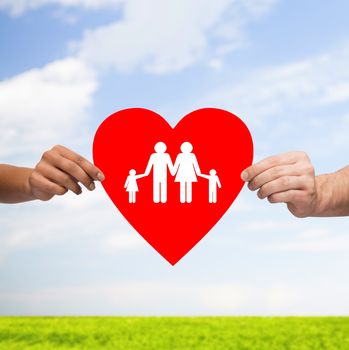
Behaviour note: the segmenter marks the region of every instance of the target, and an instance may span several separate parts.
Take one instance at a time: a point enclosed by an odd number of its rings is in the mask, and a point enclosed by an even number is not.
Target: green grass
[[[92,350],[97,349],[148,350],[178,349],[243,350],[247,349],[266,350],[311,350],[322,349],[349,350],[349,318],[326,317],[314,318],[273,318],[251,317],[151,317],[45,317],[0,317],[0,349],[8,350],[67,349]]]

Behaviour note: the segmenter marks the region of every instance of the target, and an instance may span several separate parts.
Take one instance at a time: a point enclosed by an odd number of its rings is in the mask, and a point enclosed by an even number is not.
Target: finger
[[[53,165],[75,179],[83,184],[88,190],[93,190],[95,187],[93,180],[78,164],[71,160],[61,155],[57,152],[45,152],[44,156],[44,160]]]
[[[293,165],[283,165],[279,166],[276,166],[267,170],[256,176],[250,181],[248,185],[249,189],[253,191],[258,189],[267,183],[275,180],[281,177],[286,176],[297,176],[302,175],[303,171],[303,170]]]
[[[67,173],[60,170],[56,167],[50,164],[51,163],[41,162],[37,167],[37,169],[41,174],[52,182],[53,182],[73,192],[78,195],[82,192],[81,188],[73,177],[68,174]]]
[[[304,188],[307,180],[308,179],[304,176],[284,176],[273,181],[269,182],[261,187],[258,192],[257,194],[260,199],[264,199],[264,198],[268,197],[274,193],[283,192],[288,190],[299,189],[297,190]]]
[[[282,165],[289,165],[293,164],[297,161],[301,154],[306,154],[303,152],[288,152],[278,155],[269,157],[259,162],[254,164],[246,169],[242,172],[241,177],[243,181],[251,181],[255,177],[265,171],[271,168]]]
[[[79,182],[81,182],[87,189],[92,190],[96,187],[95,186],[92,178],[77,164],[71,160],[63,157],[60,157],[59,164],[56,165],[63,171],[75,179]]]
[[[275,203],[291,203],[297,200],[297,198],[301,197],[303,195],[303,191],[299,190],[288,190],[288,191],[277,193],[275,193],[269,196],[268,199],[269,202],[274,204]]]
[[[39,173],[34,171],[31,176],[30,180],[31,186],[33,192],[39,199],[44,200],[50,199],[52,195],[62,195],[66,193],[67,189],[49,180]]]
[[[63,146],[58,145],[60,146],[55,146],[54,149],[62,156],[69,159],[77,164],[94,180],[98,181],[102,181],[106,178],[105,177],[101,170],[94,165],[85,158],[71,150]]]

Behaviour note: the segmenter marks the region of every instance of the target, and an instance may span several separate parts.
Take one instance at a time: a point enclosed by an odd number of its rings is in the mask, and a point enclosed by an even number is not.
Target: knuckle
[[[54,151],[60,151],[61,150],[63,146],[58,144],[57,144],[53,146],[52,149]]]
[[[303,151],[298,151],[297,154],[299,159],[307,161],[310,161],[310,159],[307,153]]]
[[[78,155],[76,160],[78,164],[81,164],[85,162],[85,160],[82,156]]]
[[[44,170],[46,166],[45,165],[45,161],[41,162],[39,162],[35,167],[35,173],[42,173]]]
[[[278,158],[275,156],[271,156],[270,158],[269,156],[268,162],[271,167],[276,167],[278,163]]]
[[[306,173],[310,175],[315,175],[315,170],[313,165],[309,163],[306,167]]]
[[[271,175],[274,179],[275,178],[279,177],[282,173],[280,168],[276,167],[275,167],[271,169]]]
[[[312,163],[306,163],[303,165],[298,167],[298,169],[297,169],[300,175],[306,177],[314,177],[315,173],[315,169],[314,168],[311,164]]]
[[[291,182],[291,180],[289,176],[285,176],[280,179],[281,183],[281,187],[282,186],[286,188],[290,186]]]
[[[51,155],[51,151],[45,151],[42,156],[42,159],[46,160],[50,159]]]

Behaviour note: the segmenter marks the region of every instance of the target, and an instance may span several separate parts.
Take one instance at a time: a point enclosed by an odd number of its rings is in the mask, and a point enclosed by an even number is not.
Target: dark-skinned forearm
[[[15,203],[29,201],[36,198],[31,194],[30,187],[28,181],[29,177],[33,170],[32,168],[18,167],[4,164],[0,164],[0,203]]]

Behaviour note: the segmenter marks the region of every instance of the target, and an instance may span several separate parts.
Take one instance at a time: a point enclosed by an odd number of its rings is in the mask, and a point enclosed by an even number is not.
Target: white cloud
[[[231,51],[245,44],[244,31],[245,24],[271,9],[276,1],[264,0],[256,0],[246,3],[241,0],[219,0],[215,1],[207,0],[202,1],[192,0],[165,1],[161,0],[130,0],[125,3],[122,20],[86,32],[83,40],[75,45],[75,49],[80,56],[87,61],[98,66],[124,71],[140,68],[145,71],[158,74],[178,71],[194,63],[206,56],[212,65],[212,55],[214,59],[214,66],[217,67],[217,55]]]
[[[67,140],[77,139],[71,135],[77,130],[81,130],[82,124],[88,115],[88,110],[92,103],[92,95],[97,87],[97,79],[92,64],[99,70],[105,66],[123,70],[140,68],[153,73],[160,73],[177,71],[184,68],[202,58],[211,46],[219,51],[223,46],[238,42],[241,34],[240,24],[260,15],[260,6],[269,10],[276,1],[264,0],[256,0],[245,3],[240,0],[197,1],[193,0],[168,1],[156,0],[131,0],[124,3],[123,18],[119,21],[86,33],[83,40],[77,44],[76,56],[71,57],[50,63],[39,69],[33,69],[6,80],[0,82],[0,113],[2,120],[0,155],[4,161],[14,161],[18,155],[22,155],[21,160],[31,157],[35,154],[38,158],[41,152],[56,143],[63,143]],[[0,8],[6,8],[16,13],[53,3],[63,6],[83,6],[88,7],[107,6],[121,2],[116,0],[107,0],[100,2],[92,0],[58,0],[54,1],[44,0],[12,1],[0,0]],[[212,59],[208,57],[208,64],[219,70],[223,62],[222,58],[215,52]],[[219,40],[218,44],[214,46],[214,40]]]
[[[272,243],[269,246],[265,247],[266,250],[276,252],[288,252],[319,253],[330,253],[349,252],[349,235],[346,233],[336,232],[336,228],[335,225],[332,232],[328,229],[326,229],[313,225],[313,227],[301,230],[298,234],[295,234],[293,239],[288,239],[282,242]]]
[[[222,60],[223,59],[215,58],[213,59],[208,62],[208,66],[214,70],[217,71],[221,71],[223,67],[224,64]]]
[[[37,202],[29,204],[20,204],[21,220],[17,220],[19,205],[7,207],[7,215],[0,218],[1,233],[0,238],[0,258],[4,259],[16,251],[29,250],[34,247],[49,247],[57,244],[75,240],[83,240],[92,239],[99,243],[94,247],[103,253],[111,254],[117,252],[145,248],[147,244],[131,227],[116,209],[104,191],[101,185],[97,183],[97,188],[92,193],[86,190],[79,198],[71,192],[62,197],[57,197],[51,202]]]
[[[349,59],[349,44],[345,44],[340,48],[329,53],[296,62],[275,67],[266,68],[252,72],[249,77],[239,84],[235,82],[213,92],[202,102],[206,104],[216,105],[229,109],[233,105],[237,114],[248,115],[260,118],[284,115],[296,108],[303,111],[308,108],[321,107],[349,100],[349,67],[347,63]]]
[[[97,87],[97,83],[94,72],[83,62],[74,58],[69,58],[53,62],[40,69],[33,69],[6,80],[0,82],[0,111],[1,119],[0,142],[0,155],[2,159],[21,154],[30,154],[34,152],[41,152],[57,143],[61,143],[75,135],[79,135],[88,114],[88,110],[92,102],[92,96]]]
[[[112,7],[116,8],[121,3],[126,0],[0,0],[0,10],[6,11],[13,16],[18,16],[28,11],[37,9],[43,6],[54,5],[65,7],[82,7],[88,9],[98,9],[107,7],[108,8]]]
[[[252,13],[257,16],[261,16],[264,15],[269,12],[272,7],[276,4],[278,0],[266,0],[262,1],[258,0],[243,0],[243,5]]]

